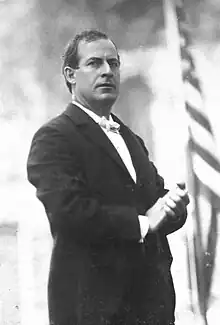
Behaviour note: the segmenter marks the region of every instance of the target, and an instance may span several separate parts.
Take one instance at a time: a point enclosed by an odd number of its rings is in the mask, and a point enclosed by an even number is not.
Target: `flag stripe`
[[[186,103],[186,108],[188,112],[189,113],[192,120],[194,120],[199,124],[207,131],[212,135],[212,131],[211,126],[207,118],[200,112],[190,105],[188,104],[190,103]]]
[[[211,137],[209,132],[194,120],[191,120],[190,123],[191,132],[191,136],[193,140],[193,142],[197,143],[198,139],[203,139],[203,145],[204,149],[214,156],[217,161],[218,158],[216,154],[215,149],[215,148],[213,144],[212,137]]]
[[[199,155],[201,159],[202,159],[208,164],[210,168],[212,168],[215,172],[220,173],[220,166],[218,161],[216,157],[214,157],[214,155],[210,153],[206,150],[199,144],[195,142],[194,143],[194,150],[196,151],[197,155]],[[218,187],[219,185],[220,183],[218,183]]]
[[[195,153],[196,154],[192,154],[193,156],[193,160],[194,174],[196,174],[200,181],[204,184],[210,189],[210,187],[212,188],[212,192],[216,194],[218,196],[220,196],[220,188],[219,190],[220,178],[219,173],[216,172],[215,169],[211,168],[210,165],[205,162],[200,156]],[[198,198],[198,193],[194,199],[197,200]]]
[[[186,78],[188,82],[196,89],[200,92],[201,92],[201,89],[200,84],[198,80],[199,79],[197,79],[193,76],[191,75],[193,74],[189,74],[187,73],[185,77],[185,80]]]

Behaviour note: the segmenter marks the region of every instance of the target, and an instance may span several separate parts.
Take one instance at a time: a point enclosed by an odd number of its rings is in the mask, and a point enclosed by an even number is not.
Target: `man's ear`
[[[76,70],[71,67],[67,66],[65,67],[63,72],[66,79],[70,84],[75,85],[76,81],[75,80],[75,74]]]

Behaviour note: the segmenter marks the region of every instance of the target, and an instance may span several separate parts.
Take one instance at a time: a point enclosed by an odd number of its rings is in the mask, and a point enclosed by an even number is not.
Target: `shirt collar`
[[[76,101],[77,100],[72,99],[72,103],[77,106],[81,109],[88,115],[97,123],[99,124],[101,120],[101,117],[92,111],[86,108],[81,104]],[[112,122],[113,122],[113,120],[111,114],[109,116],[109,121]]]

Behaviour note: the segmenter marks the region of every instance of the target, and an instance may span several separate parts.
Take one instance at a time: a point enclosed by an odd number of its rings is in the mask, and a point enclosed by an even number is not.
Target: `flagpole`
[[[172,90],[175,94],[175,105],[182,115],[183,111],[187,120],[186,102],[183,79],[183,69],[181,57],[181,46],[183,41],[185,40],[180,38],[178,22],[176,12],[176,5],[180,6],[183,4],[179,1],[171,0],[163,0],[164,17],[165,25],[165,31],[167,47],[169,54],[170,59],[172,63],[173,69],[175,71],[174,76],[173,84],[174,88]],[[193,242],[192,220],[189,224],[190,233],[187,232],[186,236],[187,246],[188,273],[188,277],[190,294],[192,311],[195,318],[196,324],[202,324],[207,325],[206,315],[200,312],[199,303],[199,291],[205,291],[201,288],[198,288],[197,281],[196,267],[193,256],[196,254],[195,249],[194,240]],[[192,194],[194,191],[194,185],[191,178],[188,173],[188,178],[187,182]],[[190,161],[188,160],[189,156],[189,148],[187,144],[185,150],[187,167],[189,167]],[[204,287],[204,280],[205,279],[201,278],[200,286]],[[185,124],[186,130],[188,130],[188,123]],[[186,143],[187,143],[189,139],[187,135]],[[191,215],[189,217],[193,218]]]
[[[180,110],[185,111],[184,97],[182,77],[182,72],[180,54],[180,37],[179,37],[177,21],[174,8],[173,0],[163,0],[164,17],[165,27],[165,34],[167,47],[170,57],[172,57],[173,68],[172,75],[174,74],[175,79],[173,83],[176,100],[175,104]]]

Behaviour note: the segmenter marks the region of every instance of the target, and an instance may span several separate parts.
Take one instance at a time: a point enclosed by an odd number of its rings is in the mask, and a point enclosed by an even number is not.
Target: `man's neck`
[[[81,105],[85,108],[89,110],[90,110],[96,114],[101,117],[104,116],[107,118],[109,118],[111,112],[112,106],[106,105],[106,103],[103,103],[103,106],[92,104],[94,105],[89,105],[89,104],[80,100],[73,96],[72,99],[72,100]]]

